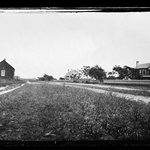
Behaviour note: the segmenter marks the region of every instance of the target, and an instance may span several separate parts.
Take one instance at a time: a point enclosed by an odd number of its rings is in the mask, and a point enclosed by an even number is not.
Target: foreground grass
[[[9,94],[4,95],[0,97],[0,140],[21,140],[26,141],[61,140],[113,140],[136,139],[149,139],[150,135],[150,105],[140,102],[129,101],[122,98],[118,98],[111,95],[100,94],[91,92],[87,90],[78,89],[74,88],[55,85],[50,85],[26,85],[20,89],[18,89]]]

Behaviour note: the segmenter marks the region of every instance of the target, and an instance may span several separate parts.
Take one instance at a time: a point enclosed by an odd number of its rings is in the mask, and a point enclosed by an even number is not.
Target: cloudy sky
[[[107,71],[111,71],[114,65],[118,65],[122,66],[127,65],[134,67],[137,60],[141,63],[145,63],[150,62],[150,12],[139,12],[117,13],[90,12],[74,13],[60,13],[56,12],[36,13],[22,13],[6,12],[4,13],[0,13],[0,62],[6,57],[6,61],[12,65],[16,70],[14,74],[24,78],[34,78],[41,76],[45,73],[53,76],[57,78],[62,77],[65,75],[68,69],[80,69],[83,65],[87,65],[91,66],[98,65]]]

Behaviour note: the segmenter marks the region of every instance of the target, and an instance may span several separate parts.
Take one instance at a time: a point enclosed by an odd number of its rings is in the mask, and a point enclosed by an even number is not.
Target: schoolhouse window
[[[1,76],[5,76],[5,70],[1,70]]]

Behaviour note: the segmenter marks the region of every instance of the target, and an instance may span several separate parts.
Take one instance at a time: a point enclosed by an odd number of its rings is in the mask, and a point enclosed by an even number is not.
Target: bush
[[[60,76],[59,80],[65,80],[65,78],[61,77]]]
[[[20,79],[0,79],[0,87],[3,86],[15,84],[19,84],[24,83],[26,82]]]

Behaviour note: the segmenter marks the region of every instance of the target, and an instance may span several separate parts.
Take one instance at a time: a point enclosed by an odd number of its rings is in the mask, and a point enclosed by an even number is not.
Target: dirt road
[[[3,90],[5,91],[1,91],[0,90],[0,95],[2,95],[13,91],[25,85],[26,84],[21,84],[21,85],[14,88],[13,88],[6,90],[4,90],[4,89],[6,89],[8,86],[4,88],[3,88]],[[1,89],[2,90],[2,87]]]
[[[86,89],[94,92],[101,93],[110,94],[110,91],[107,91],[107,87],[108,88],[110,88],[110,86],[102,85],[87,84],[86,86],[90,86],[88,87],[83,86],[86,84],[71,83],[65,83],[65,86],[75,87],[77,88]],[[111,91],[112,95],[119,97],[122,97],[130,100],[141,101],[146,102],[144,103],[149,103],[150,101],[150,97],[143,96],[139,96],[135,95],[122,93],[116,92],[112,92]],[[126,88],[122,87],[112,87],[115,88],[130,90],[136,90],[134,91],[139,90],[141,89],[138,89]],[[92,87],[105,87],[106,89],[106,90],[102,89],[97,89]]]

